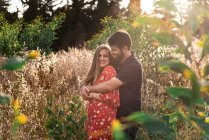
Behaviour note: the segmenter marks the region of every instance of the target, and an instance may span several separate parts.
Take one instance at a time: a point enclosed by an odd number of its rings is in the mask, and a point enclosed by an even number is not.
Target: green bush
[[[56,140],[64,140],[68,139],[75,140],[79,140],[86,139],[87,133],[87,132],[84,125],[86,118],[86,117],[83,104],[81,99],[77,96],[73,96],[71,101],[67,109],[63,109],[63,107],[57,107],[53,108],[53,100],[51,97],[48,101],[48,106],[46,109],[48,116],[47,122],[45,127],[47,128],[49,137],[50,137]]]
[[[55,31],[59,28],[65,17],[65,15],[63,14],[58,14],[60,15],[54,17],[51,22],[45,23],[41,17],[37,17],[32,23],[26,23],[21,20],[17,21],[16,22],[11,24],[6,21],[3,14],[0,14],[0,55],[12,56],[24,49],[31,50],[35,50],[39,49],[43,52],[49,53],[50,52],[50,48],[54,40],[57,39]]]
[[[61,14],[57,16],[53,18],[53,19],[51,22],[45,23],[41,17],[37,17],[32,23],[23,25],[25,26],[20,36],[20,40],[22,45],[30,50],[36,50],[37,48],[45,52],[51,51],[50,50],[50,48],[54,40],[57,39],[55,30],[56,31],[60,26],[60,25],[65,17],[65,15],[63,14]]]
[[[0,14],[0,55],[5,55],[9,56],[14,55],[14,54],[22,49],[22,47],[19,41],[18,36],[20,33],[22,28],[21,21],[18,21],[14,23],[10,24],[6,21],[3,14]]]

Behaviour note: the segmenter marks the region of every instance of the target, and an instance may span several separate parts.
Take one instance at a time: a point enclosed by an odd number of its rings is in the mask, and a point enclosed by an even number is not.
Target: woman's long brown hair
[[[110,62],[109,65],[112,65],[113,63],[113,58],[110,53],[111,51],[110,47],[108,45],[104,44],[98,46],[94,55],[92,63],[87,75],[87,76],[84,81],[85,86],[86,85],[93,84],[99,77],[103,69],[99,66],[99,59],[100,51],[106,49],[104,50],[108,50],[109,58]]]

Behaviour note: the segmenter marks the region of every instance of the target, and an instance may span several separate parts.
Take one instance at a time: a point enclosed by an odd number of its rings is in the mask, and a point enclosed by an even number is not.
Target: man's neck
[[[125,54],[124,55],[120,62],[121,65],[126,59],[132,55],[130,51]]]

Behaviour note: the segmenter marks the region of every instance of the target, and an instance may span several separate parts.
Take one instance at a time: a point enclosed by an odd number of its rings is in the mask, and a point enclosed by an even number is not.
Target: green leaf
[[[176,50],[177,53],[184,54],[184,55],[186,59],[186,60],[190,60],[190,63],[192,61],[190,51],[189,53],[188,47],[184,47],[186,46],[182,47],[178,47]]]
[[[169,70],[173,71],[177,73],[183,74],[184,70],[190,70],[188,71],[192,72],[190,68],[186,65],[183,63],[179,62],[175,60],[167,60],[167,58],[163,59],[161,59],[158,63],[159,69],[162,70]],[[165,68],[167,69],[161,69],[161,67]]]
[[[207,55],[209,54],[209,36],[205,36],[204,38],[206,39],[203,39],[203,46],[201,47],[203,47],[201,55],[201,59],[202,59]]]
[[[202,98],[203,98],[207,105],[209,105],[209,98],[208,94],[204,94]]]
[[[119,120],[113,120],[112,125],[112,131],[114,140],[126,140],[127,138],[123,130],[124,128],[120,122]]]
[[[64,115],[64,110],[63,109],[59,109],[58,116],[59,114],[59,118],[60,117]]]
[[[180,96],[184,96],[189,98],[191,94],[191,90],[189,88],[179,87],[169,87],[166,89],[166,93],[167,91],[172,98],[176,98]]]
[[[160,1],[156,1],[155,4],[156,7],[162,8],[168,12],[170,13],[171,11],[175,12],[178,11],[177,8],[174,3],[173,0],[162,0]]]
[[[189,15],[187,20],[184,25],[184,27],[188,30],[192,31],[192,34],[195,34],[199,27],[201,27],[202,22],[205,17],[207,17],[208,13],[208,9],[204,8],[201,3],[196,3],[194,4],[193,4],[190,11],[188,15]]]
[[[85,116],[84,116],[79,120],[78,125],[79,126],[83,126],[85,122],[87,117]]]
[[[80,110],[82,104],[83,103],[79,102],[76,108],[78,110]]]
[[[183,101],[186,105],[190,105],[191,103],[191,97],[192,93],[191,95],[191,90],[187,88],[179,87],[168,87],[166,90],[166,91],[170,96],[171,98],[175,99],[177,98]]]
[[[67,115],[66,118],[66,120],[70,122],[72,124],[72,128],[73,127],[77,128],[75,129],[78,130],[78,126],[76,121],[71,117],[73,116]]]
[[[180,53],[181,53],[185,55],[185,58],[191,60],[190,54],[187,48],[184,44],[182,40],[179,37],[172,33],[166,32],[156,32],[152,34],[152,36],[155,40],[159,41],[162,45],[168,46],[168,45],[172,46],[176,46],[177,47],[178,45],[177,52]]]
[[[192,121],[193,119],[207,134],[209,133],[209,124],[205,123],[206,122],[202,119],[196,117],[192,117]]]
[[[156,134],[161,134],[167,131],[167,127],[161,122],[154,117],[148,114],[141,112],[136,112],[132,114],[127,117],[128,122],[129,121],[132,121],[140,123],[147,129],[149,133]]]
[[[53,118],[50,118],[47,122],[45,126],[47,129],[56,129],[56,127],[58,124],[59,123],[57,119]]]
[[[8,59],[1,67],[1,69],[12,71],[17,70],[23,68],[23,67],[25,64],[25,59],[24,59],[20,57],[15,57]]]
[[[196,74],[189,68],[191,67],[189,67],[185,64],[181,62],[179,62],[175,60],[169,60],[161,59],[163,60],[159,61],[158,66],[159,64],[159,69],[161,70],[165,70],[166,67],[166,70],[170,70],[175,72],[178,73],[182,74],[184,77],[190,79],[190,80],[192,87],[192,93],[191,91],[192,95],[192,102],[197,102],[195,101],[199,100],[200,96],[200,85],[197,78]]]
[[[144,123],[149,122],[157,120],[156,119],[150,115],[142,112],[136,112],[134,113],[133,113],[126,118],[128,121],[133,121],[138,122],[143,124]]]
[[[174,25],[178,28],[181,28],[182,26],[178,21],[171,19],[170,22],[174,24],[176,24]]]
[[[172,127],[175,127],[176,129],[176,123],[178,119],[178,113],[176,112],[172,112],[174,113],[166,114],[162,114],[163,118],[163,120],[168,122],[171,123],[172,123]]]
[[[114,140],[127,140],[127,138],[125,134],[122,130],[116,130],[118,131],[113,131],[113,134]]]
[[[148,132],[152,134],[160,134],[167,133],[168,129],[164,124],[165,123],[163,123],[159,121],[149,121],[151,122],[147,122],[143,124],[144,128],[147,129]]]
[[[140,24],[138,25],[147,26],[148,25],[155,28],[161,27],[163,24],[163,23],[162,19],[155,17],[137,17],[135,21],[136,21]]]
[[[9,104],[10,104],[10,99],[11,97],[7,95],[3,94],[0,94],[0,104],[4,105]]]
[[[75,105],[72,103],[70,103],[69,110],[72,112],[76,111],[75,110]]]
[[[45,111],[48,115],[52,115],[53,113],[53,111],[51,109],[47,108],[45,108]]]
[[[181,39],[174,34],[173,33],[165,32],[156,32],[152,34],[152,37],[157,40],[163,45],[172,45],[170,46],[176,45],[180,47],[185,47],[184,44]]]

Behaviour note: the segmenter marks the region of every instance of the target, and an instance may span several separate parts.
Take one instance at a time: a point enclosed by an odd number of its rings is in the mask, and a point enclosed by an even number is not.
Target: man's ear
[[[129,50],[128,47],[129,46],[125,46],[121,49],[128,50]]]

